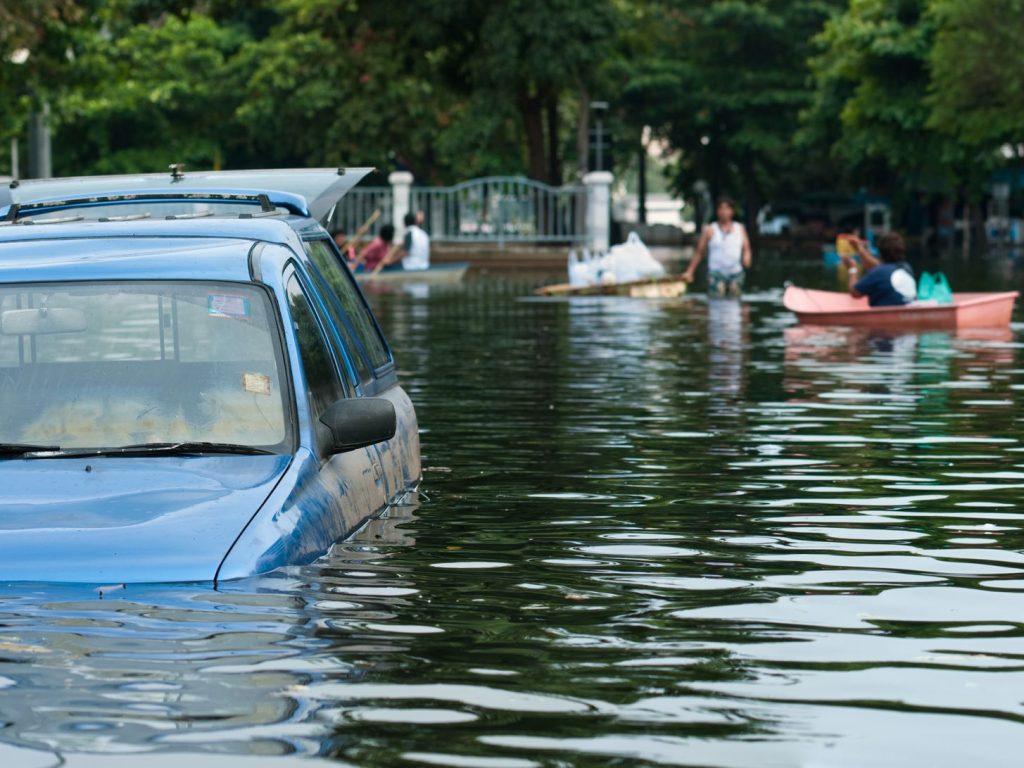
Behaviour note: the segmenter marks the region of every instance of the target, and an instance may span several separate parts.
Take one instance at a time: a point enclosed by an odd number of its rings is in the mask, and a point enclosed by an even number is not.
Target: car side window
[[[344,397],[344,391],[331,356],[310,302],[294,273],[286,282],[291,320],[295,331],[306,380],[307,392],[314,420],[318,420],[323,413],[333,404]]]
[[[390,354],[371,312],[359,293],[352,276],[340,264],[336,253],[327,240],[320,238],[305,242],[308,254],[337,297],[347,317],[358,340],[366,351],[373,369],[378,369],[391,362]],[[341,322],[340,327],[345,331],[346,325]]]
[[[331,298],[332,290],[320,274],[311,270],[311,275],[324,299],[324,304],[334,326],[341,335],[341,339],[349,351],[348,358],[353,364],[358,381],[369,381],[372,377],[372,371],[366,359],[354,342],[352,334],[337,301]],[[337,342],[332,334],[331,340],[336,346]],[[342,354],[335,345],[336,353]]]

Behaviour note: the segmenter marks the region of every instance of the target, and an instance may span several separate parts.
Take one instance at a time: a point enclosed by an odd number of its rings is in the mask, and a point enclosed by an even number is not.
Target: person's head
[[[415,222],[417,226],[423,226],[425,219],[425,213],[421,210],[417,210],[415,214]]]
[[[393,242],[395,231],[394,225],[387,223],[381,226],[378,235],[380,239],[389,244]]]
[[[736,209],[735,204],[731,198],[726,196],[718,197],[716,204],[716,217],[719,222],[726,223],[734,221]]]
[[[901,235],[895,232],[889,232],[879,237],[877,241],[877,246],[881,260],[887,263],[897,263],[904,260],[906,251],[905,243]]]
[[[405,214],[403,221],[405,226],[408,227],[416,224],[416,214],[411,212]]]

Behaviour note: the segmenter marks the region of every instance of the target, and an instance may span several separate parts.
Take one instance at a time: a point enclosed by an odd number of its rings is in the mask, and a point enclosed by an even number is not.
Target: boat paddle
[[[381,215],[381,209],[378,207],[372,212],[370,216],[363,224],[344,244],[341,248],[341,253],[346,253],[348,249],[358,243],[370,228]]]
[[[369,279],[376,277],[386,265],[388,265],[393,254],[399,249],[400,245],[394,244],[385,256],[378,264],[369,276]]]

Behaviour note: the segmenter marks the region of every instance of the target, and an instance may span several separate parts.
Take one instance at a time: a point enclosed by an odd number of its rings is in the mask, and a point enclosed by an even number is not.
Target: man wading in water
[[[704,227],[693,257],[682,278],[691,283],[706,251],[708,255],[708,292],[710,296],[740,296],[746,270],[752,266],[752,251],[745,227],[734,221],[735,206],[731,199],[724,197],[718,200],[716,208],[716,221]]]

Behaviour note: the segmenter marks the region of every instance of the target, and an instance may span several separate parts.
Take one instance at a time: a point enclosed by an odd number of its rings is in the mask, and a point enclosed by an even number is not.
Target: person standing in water
[[[745,228],[735,220],[735,205],[729,197],[721,197],[716,204],[716,221],[704,227],[689,266],[681,277],[691,283],[706,252],[708,257],[708,293],[712,296],[740,296],[746,271],[752,265],[752,248]]]

